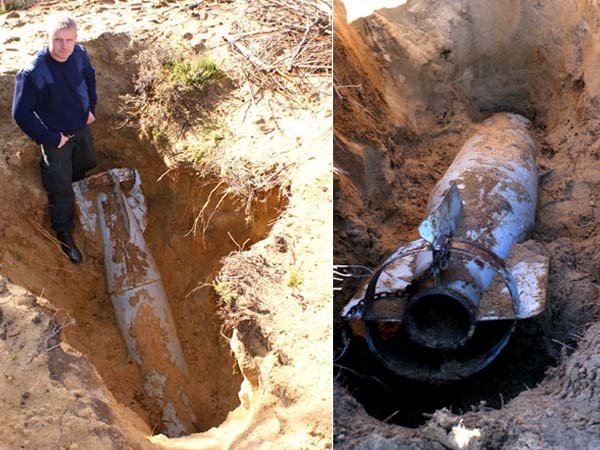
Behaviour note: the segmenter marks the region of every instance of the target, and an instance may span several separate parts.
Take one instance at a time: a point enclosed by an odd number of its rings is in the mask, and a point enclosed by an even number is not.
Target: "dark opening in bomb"
[[[465,344],[468,339],[472,336],[475,329],[476,321],[475,314],[470,310],[468,302],[461,296],[447,290],[432,290],[416,296],[408,302],[404,318],[404,324],[411,340],[422,346],[434,349],[455,349]]]

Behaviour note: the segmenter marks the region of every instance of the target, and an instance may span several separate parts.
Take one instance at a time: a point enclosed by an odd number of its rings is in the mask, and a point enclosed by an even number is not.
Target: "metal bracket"
[[[519,292],[513,275],[506,267],[504,260],[491,251],[470,242],[451,238],[440,242],[444,246],[436,249],[434,245],[423,239],[416,240],[398,249],[393,256],[387,259],[384,264],[375,271],[368,285],[363,299],[355,305],[352,312],[356,315],[358,307],[363,307],[359,318],[364,320],[389,321],[400,321],[401,317],[393,316],[386,317],[379,314],[373,314],[374,304],[380,297],[376,291],[377,281],[384,270],[393,262],[398,259],[425,252],[433,252],[434,258],[430,269],[435,273],[443,268],[440,266],[446,263],[452,253],[470,257],[495,270],[501,277],[507,287],[512,300],[512,305],[514,317],[518,317],[519,307]],[[397,307],[394,311],[400,311]],[[399,301],[401,296],[396,297]]]

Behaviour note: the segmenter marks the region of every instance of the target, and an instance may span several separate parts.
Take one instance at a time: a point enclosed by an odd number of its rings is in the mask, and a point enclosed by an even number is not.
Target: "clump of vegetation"
[[[287,283],[288,287],[293,288],[300,288],[303,282],[303,278],[302,274],[297,268],[293,267],[291,268],[290,268],[287,274]]]
[[[33,0],[0,0],[0,14],[15,10],[24,9],[29,7],[33,5],[37,1]]]
[[[215,292],[226,305],[231,308],[235,306],[235,298],[236,300],[235,294],[230,284],[223,280],[218,278],[213,281],[212,286]]]
[[[211,154],[212,150],[218,148],[221,142],[231,137],[231,132],[222,121],[216,120],[212,120],[202,125],[201,131],[192,139],[185,142],[182,150],[187,159],[193,162],[198,163]]]
[[[183,91],[187,92],[195,90],[200,91],[204,89],[212,80],[216,80],[223,76],[222,71],[217,66],[215,62],[204,57],[197,57],[189,59],[181,59],[169,61],[164,65],[169,73],[169,80],[174,83],[175,87]]]
[[[150,139],[154,144],[158,146],[162,146],[166,144],[168,141],[168,139],[166,135],[162,129],[158,128],[152,128],[149,134]]]
[[[185,141],[184,145],[177,145],[182,154],[192,162],[200,162],[208,152],[216,149],[229,134],[224,124],[218,124],[213,116],[216,104],[229,88],[226,74],[221,70],[216,62],[204,56],[196,54],[189,50],[180,50],[163,47],[151,47],[138,56],[139,71],[134,85],[136,93],[123,97],[126,112],[138,121],[142,134],[156,145],[165,149],[174,148],[180,141]]]

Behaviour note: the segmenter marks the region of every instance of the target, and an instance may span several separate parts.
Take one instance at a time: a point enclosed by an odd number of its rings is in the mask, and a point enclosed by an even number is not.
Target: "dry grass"
[[[134,84],[135,93],[122,96],[125,112],[138,123],[142,135],[158,147],[173,153],[181,153],[183,159],[199,172],[216,175],[225,180],[229,193],[251,200],[255,192],[268,191],[279,183],[280,176],[287,166],[276,164],[261,171],[252,162],[237,158],[232,158],[221,150],[233,139],[233,133],[218,116],[219,105],[234,88],[233,83],[214,62],[189,50],[153,46],[140,53],[137,62],[139,66],[138,75]]]
[[[173,164],[191,169],[206,179],[216,177],[220,182],[202,207],[194,213],[194,220],[189,232],[204,235],[214,214],[224,200],[238,204],[249,223],[253,221],[252,213],[257,201],[274,190],[285,196],[292,163],[275,147],[271,155],[256,156],[256,152],[246,155],[236,150],[236,132],[228,128],[224,108],[235,89],[244,90],[245,86],[240,87],[244,80],[261,89],[284,94],[285,98],[278,96],[263,96],[281,104],[268,106],[273,110],[283,107],[290,108],[290,97],[297,103],[304,103],[324,85],[314,79],[326,80],[330,88],[332,48],[332,9],[330,3],[320,0],[259,0],[250,4],[243,18],[232,26],[229,41],[235,56],[235,65],[225,59],[221,68],[207,59],[209,52],[153,45],[137,57],[138,75],[134,82],[135,94],[123,97],[125,112],[137,122],[142,135],[169,156]],[[255,97],[238,108],[256,106]],[[250,88],[251,95],[256,95],[258,90]]]
[[[268,312],[260,299],[264,297],[269,285],[278,281],[272,277],[272,273],[264,268],[269,266],[262,256],[245,252],[235,252],[223,259],[223,267],[219,274],[218,278],[212,287],[219,296],[221,304],[217,312],[223,325],[223,333],[227,335],[242,322],[252,320],[258,314],[264,314]]]

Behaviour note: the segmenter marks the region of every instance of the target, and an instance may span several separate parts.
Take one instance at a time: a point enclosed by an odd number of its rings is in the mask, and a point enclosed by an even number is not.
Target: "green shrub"
[[[303,278],[302,274],[298,269],[294,268],[290,268],[287,275],[287,285],[291,288],[300,288],[303,282]]]
[[[181,59],[167,62],[165,66],[169,74],[170,81],[182,90],[187,91],[196,89],[201,90],[212,80],[220,78],[223,74],[214,62],[204,57],[195,57],[191,58]]]
[[[160,146],[165,144],[168,142],[168,138],[164,131],[158,128],[152,128],[151,130],[150,137],[151,141],[155,144]]]
[[[227,306],[231,307],[235,306],[235,300],[236,302],[235,294],[231,286],[225,281],[216,278],[212,284],[213,288],[216,293]]]

